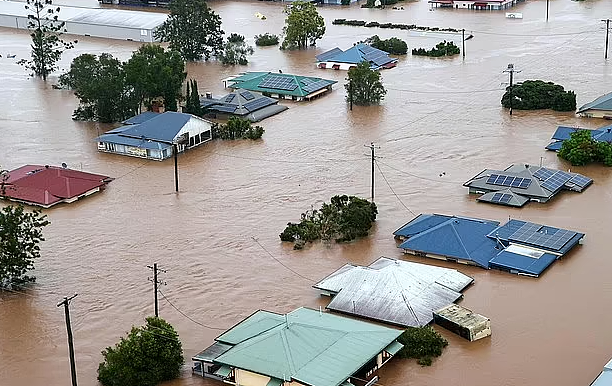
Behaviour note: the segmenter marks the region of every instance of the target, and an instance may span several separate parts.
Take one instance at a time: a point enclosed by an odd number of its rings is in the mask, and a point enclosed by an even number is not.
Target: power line
[[[324,159],[326,160],[308,162],[308,161],[287,160],[277,159],[269,159],[253,157],[241,156],[216,152],[209,153],[225,157],[235,158],[247,160],[266,162],[279,163],[295,164],[306,165],[323,165],[327,163],[340,163],[349,162],[362,161],[362,158],[358,159]]]
[[[376,165],[381,175],[389,188],[394,195],[406,210],[408,210],[413,216],[417,216],[416,215],[411,209],[406,206],[398,195],[397,195],[379,166],[378,161],[376,161]]]
[[[426,177],[420,176],[417,175],[403,170],[395,167],[383,162],[379,161],[377,161],[377,162],[386,166],[394,170],[399,172],[410,176],[415,178],[429,181],[434,182],[441,183],[454,184],[452,185],[462,184],[462,183],[451,181],[442,180],[438,180]]]
[[[497,91],[502,91],[505,89],[498,88],[494,89],[480,90],[458,91],[448,91],[443,90],[437,91],[433,91],[413,90],[396,88],[390,87],[386,87],[387,90],[391,90],[405,92],[423,94],[468,94],[483,93],[487,93]]]
[[[178,312],[183,316],[194,323],[200,326],[208,329],[224,331],[227,330],[224,328],[220,328],[209,326],[195,320],[186,314],[178,308],[165,296],[161,290],[159,290],[160,295]]]
[[[520,37],[543,37],[566,36],[573,36],[595,32],[594,30],[589,30],[577,32],[560,33],[554,34],[522,34],[500,33],[483,31],[471,30],[472,33],[477,33],[487,35],[501,36]]]
[[[315,282],[317,281],[302,275],[288,266],[278,259],[265,248],[255,237],[251,237],[260,247],[262,249],[273,259],[287,269],[296,275],[302,278],[311,282]]]

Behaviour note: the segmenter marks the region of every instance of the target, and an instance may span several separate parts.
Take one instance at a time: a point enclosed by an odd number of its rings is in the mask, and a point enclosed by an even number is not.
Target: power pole
[[[610,23],[611,19],[603,19],[601,20],[606,22],[606,30],[605,49],[605,58],[607,61],[608,57],[608,50]]]
[[[72,386],[77,386],[76,368],[75,363],[74,351],[73,342],[73,338],[70,320],[69,305],[71,300],[75,298],[79,294],[75,294],[70,297],[64,297],[62,301],[57,304],[57,308],[64,304],[66,325],[68,340],[71,370]]]
[[[465,58],[465,29],[462,29],[462,49],[463,61]]]
[[[513,113],[513,76],[515,72],[518,73],[522,72],[514,69],[514,64],[508,64],[507,69],[503,71],[509,73],[509,85],[510,101],[509,112],[511,116]]]
[[[349,80],[349,95],[350,111],[352,111],[353,107],[353,84],[352,80]]]
[[[549,18],[549,0],[547,0],[546,3],[546,22],[548,22]]]
[[[365,147],[369,147],[371,150],[371,202],[374,202],[374,198],[375,168],[375,149],[380,149],[380,146],[375,146],[373,142],[372,141],[370,145],[364,145]]]
[[[172,146],[173,146],[174,160],[174,164],[175,184],[175,192],[177,192],[178,194],[179,189],[178,170],[178,147],[176,143],[173,143]]]
[[[148,280],[153,282],[154,284],[154,299],[155,317],[159,317],[158,300],[158,284],[163,284],[165,285],[166,283],[158,280],[158,271],[160,271],[166,274],[166,270],[159,269],[157,266],[157,263],[154,263],[153,266],[146,266],[149,268],[153,270],[153,279],[149,278],[148,279]]]

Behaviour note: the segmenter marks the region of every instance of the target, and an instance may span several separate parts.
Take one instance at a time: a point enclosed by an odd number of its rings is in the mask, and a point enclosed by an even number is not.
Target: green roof
[[[231,372],[232,371],[231,367],[226,365],[222,365],[214,374],[224,378],[228,376]]]
[[[610,93],[605,95],[601,96],[593,101],[584,105],[578,109],[578,113],[580,113],[590,109],[609,111],[612,111],[612,93]]]
[[[337,81],[314,77],[310,77],[280,73],[262,72],[248,72],[230,80],[229,87],[235,89],[240,88],[252,91],[256,91],[264,93],[269,93],[303,97],[310,95],[337,83]]]
[[[293,379],[305,384],[315,386],[338,386],[396,340],[403,331],[305,308],[300,308],[289,313],[285,316],[262,311],[257,312],[219,337],[241,339],[233,348],[216,358],[215,362],[246,370],[279,379]],[[275,319],[276,325],[266,330],[261,328],[267,323]],[[244,339],[249,334],[250,338]]]
[[[403,349],[403,344],[399,343],[398,341],[394,341],[383,350],[389,353],[389,354],[394,355],[401,350],[402,347]]]

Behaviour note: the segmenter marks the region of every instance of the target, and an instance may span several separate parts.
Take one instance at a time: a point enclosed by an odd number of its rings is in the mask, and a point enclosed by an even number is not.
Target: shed
[[[591,118],[597,118],[612,119],[612,93],[608,93],[599,97],[593,101],[582,106],[577,110],[577,114],[584,117]]]
[[[490,319],[479,314],[474,313],[470,310],[456,304],[452,304],[434,312],[434,319],[435,323],[449,330],[470,341],[474,341],[491,335],[491,328]]]
[[[66,33],[76,35],[146,42],[152,42],[157,41],[154,35],[155,30],[164,23],[167,18],[167,14],[163,13],[101,8],[89,8],[73,6],[60,5],[60,11],[56,13],[59,22],[65,22]],[[14,1],[0,1],[0,27],[27,29],[29,12],[25,7],[26,3]],[[41,11],[46,12],[48,8],[56,9],[58,5],[49,5]]]

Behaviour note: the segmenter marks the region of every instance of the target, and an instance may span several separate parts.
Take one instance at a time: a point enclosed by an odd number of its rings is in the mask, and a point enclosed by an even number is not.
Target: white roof
[[[88,8],[60,5],[60,13],[57,13],[59,21],[97,25],[124,27],[140,29],[154,29],[163,23],[167,18],[167,14],[162,13],[100,8]],[[0,0],[0,15],[26,18],[30,11],[25,8],[26,4],[21,2],[9,1]],[[51,8],[55,8],[59,5],[52,5]]]

